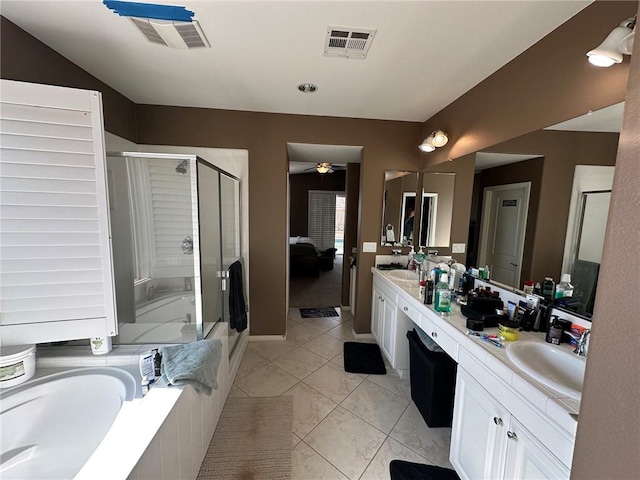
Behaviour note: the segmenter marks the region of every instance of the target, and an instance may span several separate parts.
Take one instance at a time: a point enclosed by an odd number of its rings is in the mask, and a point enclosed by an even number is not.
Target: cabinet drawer
[[[395,290],[391,287],[387,285],[384,281],[379,279],[374,276],[373,287],[383,294],[392,302],[397,305],[398,300],[398,296]]]
[[[458,352],[459,344],[434,323],[432,320],[423,315],[421,319],[421,329],[431,338],[453,359],[457,361],[458,359]]]
[[[398,298],[398,306],[399,310],[412,320],[415,324],[419,325],[421,324],[420,315],[421,317],[419,310],[414,306],[410,304],[408,300],[400,296]]]

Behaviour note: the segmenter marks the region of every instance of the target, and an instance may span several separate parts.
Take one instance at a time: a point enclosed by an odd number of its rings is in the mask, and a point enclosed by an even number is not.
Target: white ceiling
[[[345,167],[347,163],[360,163],[362,154],[362,146],[346,146],[296,143],[287,143],[287,151],[289,162],[289,173],[293,174],[304,173],[314,173],[316,164],[324,162],[329,162],[334,167]]]
[[[31,0],[1,0],[0,5],[2,15],[135,102],[152,104],[315,115],[414,121],[426,120],[578,12],[591,2],[583,0],[555,1],[347,1],[202,1],[156,0],[152,2],[184,6],[193,11],[211,45],[212,49],[176,50],[148,43],[129,21],[107,9],[100,0],[53,1]],[[365,60],[323,57],[325,30],[328,25],[377,29],[377,33]],[[295,88],[301,82],[313,82],[320,87],[316,94],[302,94]]]
[[[477,152],[475,160],[475,171],[477,172],[486,169],[536,158],[543,156],[541,155],[536,155],[506,154],[486,152]]]
[[[623,117],[624,102],[619,103],[596,111],[590,112],[584,115],[546,128],[546,130],[581,131],[596,132],[604,132],[619,133],[621,129]]]

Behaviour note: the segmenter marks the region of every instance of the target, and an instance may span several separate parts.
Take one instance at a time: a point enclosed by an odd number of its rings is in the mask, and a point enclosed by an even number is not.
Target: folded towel
[[[169,385],[191,385],[197,390],[210,396],[213,389],[217,389],[217,372],[222,350],[222,342],[218,339],[207,339],[185,344],[166,346],[161,349],[162,358],[161,373]]]

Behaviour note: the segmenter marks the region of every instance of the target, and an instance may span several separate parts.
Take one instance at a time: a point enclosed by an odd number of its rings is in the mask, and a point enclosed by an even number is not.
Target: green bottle
[[[451,292],[449,291],[448,280],[448,276],[446,273],[442,273],[439,281],[436,286],[435,290],[434,307],[436,311],[443,313],[449,313],[451,310]]]

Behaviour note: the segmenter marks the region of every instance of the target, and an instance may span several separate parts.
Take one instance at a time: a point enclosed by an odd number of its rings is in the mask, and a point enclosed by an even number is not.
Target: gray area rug
[[[293,409],[293,396],[281,397],[229,398],[224,407],[221,416],[199,472],[197,480],[291,480],[291,466]]]

